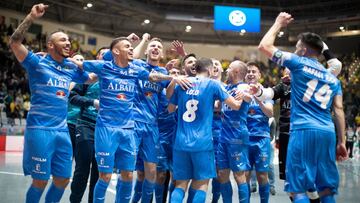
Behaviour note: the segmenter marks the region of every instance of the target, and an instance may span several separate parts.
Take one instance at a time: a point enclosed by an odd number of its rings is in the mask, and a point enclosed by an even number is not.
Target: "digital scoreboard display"
[[[233,31],[238,32],[244,30],[247,32],[260,32],[260,19],[261,13],[260,9],[254,8],[235,7],[225,6],[214,6],[214,29],[217,30]]]

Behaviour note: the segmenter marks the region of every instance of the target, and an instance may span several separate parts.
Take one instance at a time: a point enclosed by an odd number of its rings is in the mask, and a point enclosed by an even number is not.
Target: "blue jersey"
[[[97,118],[96,125],[104,127],[130,128],[134,127],[133,113],[134,107],[134,103],[137,85],[137,80],[140,78],[146,80],[149,76],[149,72],[142,68],[131,63],[126,67],[120,67],[115,64],[114,61],[102,61],[98,60],[96,61],[84,61],[83,65],[84,69],[97,74],[99,78],[100,88],[100,106]]]
[[[138,92],[135,96],[134,121],[139,121],[145,123],[153,124],[157,124],[158,111],[159,101],[159,96],[164,87],[167,87],[168,81],[159,82],[155,83],[151,82],[147,79],[144,80],[140,79],[138,81],[137,92]],[[167,72],[165,68],[157,66],[153,66],[141,60],[133,60],[133,63],[144,68],[149,72],[154,71],[167,75]]]
[[[239,140],[247,142],[248,140],[248,136],[247,119],[248,113],[249,103],[243,101],[241,106],[239,110],[233,110],[228,106],[224,103],[222,105],[222,112],[223,116],[222,123],[222,129],[219,141],[225,143],[231,143],[236,144]],[[237,83],[239,84],[231,85],[231,84],[226,86],[225,88],[228,93],[234,97],[235,93],[238,89],[238,85],[241,84],[245,84],[243,83]]]
[[[249,136],[253,136],[268,137],[270,138],[270,134],[269,119],[262,111],[257,101],[253,98],[252,99],[249,106],[247,120],[247,125],[249,132]],[[273,104],[273,100],[267,100],[263,102],[264,104],[269,103]]]
[[[29,83],[31,95],[31,107],[27,117],[27,128],[38,128],[43,129],[67,131],[67,117],[69,89],[69,85],[71,81],[78,83],[85,83],[89,78],[88,74],[84,71],[80,70],[77,66],[65,58],[61,63],[59,63],[50,57],[49,53],[46,57],[41,57],[34,54],[33,52],[29,51],[25,59],[22,63],[22,65],[26,70],[29,76]]]
[[[204,151],[213,149],[212,134],[212,125],[214,105],[215,100],[225,101],[229,96],[228,94],[218,81],[202,77],[190,77],[188,78],[192,83],[192,88],[185,91],[180,86],[176,86],[174,93],[170,101],[170,103],[178,106],[178,123],[174,147],[175,150],[190,151]]]
[[[290,69],[292,81],[291,82],[291,105],[292,103],[290,122],[290,130],[309,129],[316,129],[328,131],[334,131],[334,126],[332,121],[330,109],[334,96],[338,95],[342,95],[341,85],[340,81],[315,59],[306,57],[301,57],[291,53],[278,50],[274,54],[272,60],[277,63]]]
[[[160,95],[159,102],[159,111],[158,122],[160,138],[160,141],[172,142],[172,141],[174,137],[176,135],[171,133],[175,131],[176,131],[177,122],[175,117],[176,113],[175,112],[169,113],[167,109],[169,101],[168,100],[166,96],[166,91],[164,88]]]

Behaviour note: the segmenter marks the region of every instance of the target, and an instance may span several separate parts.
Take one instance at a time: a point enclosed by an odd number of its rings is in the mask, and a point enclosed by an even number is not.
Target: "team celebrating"
[[[285,100],[286,105],[281,105],[280,126],[280,152],[280,178],[285,180],[285,189],[294,203],[316,202],[333,203],[340,183],[336,162],[346,160],[347,156],[344,137],[345,129],[341,84],[336,77],[341,70],[341,62],[336,59],[319,36],[313,33],[300,33],[294,54],[280,50],[274,44],[278,32],[289,25],[294,20],[290,14],[282,12],[260,42],[258,50],[279,66],[287,80],[272,88],[265,88],[260,85],[261,69],[255,62],[245,63],[239,60],[232,61],[226,71],[226,83],[221,79],[223,70],[218,59],[197,58],[195,54],[186,54],[182,42],[174,41],[173,45],[183,59],[169,61],[164,68],[160,66],[164,49],[161,39],[145,34],[135,49],[131,44],[140,38],[134,34],[113,39],[110,46],[99,49],[96,60],[86,60],[77,56],[70,56],[70,43],[68,35],[60,31],[52,32],[47,39],[47,52],[43,54],[34,53],[22,44],[25,33],[34,21],[42,17],[49,6],[37,3],[12,35],[10,41],[10,48],[28,74],[31,93],[31,108],[28,114],[24,140],[23,169],[25,175],[31,175],[32,183],[26,194],[26,203],[39,202],[49,179],[53,178],[45,197],[45,202],[60,202],[64,192],[72,177],[71,188],[70,202],[81,202],[90,175],[88,201],[96,203],[105,202],[106,192],[113,174],[118,174],[115,202],[163,202],[182,203],[187,193],[187,202],[206,203],[209,181],[212,185],[212,202],[217,202],[221,196],[224,203],[233,202],[233,187],[229,178],[232,173],[238,188],[238,202],[245,203],[250,202],[250,185],[251,171],[255,170],[259,187],[260,203],[269,203],[270,189],[269,177],[271,146],[269,118],[273,117],[273,106],[276,99]],[[71,124],[67,116],[72,107],[80,108],[78,118]],[[326,69],[318,60],[319,55],[324,55],[328,65]],[[74,158],[76,166],[72,176],[72,163]],[[145,53],[146,60],[139,60],[141,53]]]

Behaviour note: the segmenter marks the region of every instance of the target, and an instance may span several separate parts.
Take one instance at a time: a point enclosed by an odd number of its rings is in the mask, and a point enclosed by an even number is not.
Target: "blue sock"
[[[118,182],[116,186],[116,198],[115,202],[118,203],[122,203],[129,202],[131,198],[132,186],[132,181],[128,182],[129,181],[123,181],[119,179],[118,178]]]
[[[171,201],[171,197],[173,190],[174,192],[175,187],[174,182],[173,184],[173,180],[170,184],[169,189],[169,201],[168,202],[170,203]]]
[[[47,192],[45,199],[45,201],[46,203],[50,202],[48,203],[56,202],[60,202],[62,196],[64,192],[64,188],[59,188],[54,185],[54,184],[53,182]]]
[[[220,185],[220,189],[223,200],[224,203],[231,203],[232,201],[232,197],[233,193],[232,188],[230,180],[229,182],[221,184]]]
[[[134,195],[132,201],[132,202],[137,203],[140,199],[142,195],[142,193],[143,181],[138,181],[137,179],[134,189]]]
[[[24,202],[29,203],[38,203],[40,200],[42,194],[44,190],[39,188],[34,187],[31,185],[26,194],[26,201]]]
[[[143,189],[141,190],[143,190],[141,198],[142,198],[142,203],[150,203],[152,199],[153,195],[153,192],[155,187],[155,183],[153,183],[149,181],[146,178],[143,184]]]
[[[192,203],[193,201],[194,196],[196,192],[197,191],[190,186],[188,190],[188,196],[187,203]]]
[[[335,203],[336,202],[334,196],[332,195],[327,195],[320,198],[321,199],[321,203]]]
[[[239,202],[242,203],[248,203],[249,201],[249,192],[250,194],[249,188],[249,184],[245,183],[241,183],[243,184],[239,184],[238,187]]]
[[[267,203],[269,202],[270,188],[270,184],[268,183],[264,184],[260,184],[262,185],[259,184],[259,191],[260,199],[261,201],[259,202],[263,203]]]
[[[94,195],[93,199],[94,203],[103,203],[105,200],[106,191],[109,184],[110,183],[103,181],[105,180],[99,179],[98,180],[95,186],[94,191]]]
[[[119,202],[120,200],[120,186],[121,182],[120,177],[119,178],[116,185],[116,192],[115,199],[115,203],[121,203]]]
[[[156,203],[162,203],[164,190],[164,185],[162,184],[157,184],[156,182],[155,187],[155,195]]]
[[[206,199],[206,192],[201,190],[195,190],[194,189],[195,193],[193,197],[193,201],[191,202],[196,203],[205,203]]]
[[[220,188],[220,184],[219,182],[215,177],[212,181],[212,195],[213,193],[212,203],[217,203],[220,197],[221,193]]]
[[[308,197],[306,196],[308,195],[301,193],[303,194],[295,194],[293,198],[293,203],[308,203],[310,202]]]
[[[175,188],[172,193],[171,196],[171,203],[182,203],[185,193],[183,189],[181,188]]]

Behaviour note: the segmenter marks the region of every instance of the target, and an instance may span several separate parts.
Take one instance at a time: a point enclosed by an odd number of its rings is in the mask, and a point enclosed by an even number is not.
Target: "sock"
[[[151,182],[146,179],[145,178],[145,182],[144,180],[142,191],[143,190],[141,198],[142,198],[142,203],[150,203],[152,199],[153,193],[155,187],[155,183]]]
[[[132,201],[133,203],[137,203],[140,199],[142,195],[142,193],[143,181],[138,181],[137,179],[134,189],[134,195]]]
[[[295,196],[293,198],[293,202],[296,203],[309,203],[309,198],[305,195],[307,194],[303,194],[303,193],[301,194],[295,194]]]
[[[116,186],[116,198],[115,202],[118,203],[122,203],[129,202],[131,198],[132,186],[132,181],[128,182],[129,181],[123,181],[119,179],[118,178],[118,182]]]
[[[169,189],[169,201],[168,202],[170,203],[171,201],[171,197],[173,190],[174,192],[175,187],[174,182],[173,184],[173,180],[170,184]]]
[[[194,196],[196,192],[196,190],[191,187],[189,187],[188,192],[188,196],[187,203],[192,203],[193,201]]]
[[[39,188],[34,187],[31,185],[26,194],[26,201],[24,202],[29,203],[39,203],[41,196],[44,190]]]
[[[182,203],[185,193],[183,189],[181,188],[175,188],[172,193],[171,196],[171,203]]]
[[[156,203],[162,203],[163,199],[164,189],[164,185],[162,184],[157,184],[156,182],[155,187],[155,195]]]
[[[206,199],[206,192],[201,190],[194,190],[195,194],[194,192],[193,201],[191,202],[196,203],[205,203]]]
[[[98,180],[95,186],[94,191],[94,195],[93,199],[94,203],[103,203],[105,200],[106,191],[109,184],[110,183],[103,181],[105,180],[99,179]]]
[[[328,195],[324,196],[320,198],[322,203],[335,203],[336,202],[334,196],[332,195]]]
[[[249,184],[245,183],[242,183],[238,185],[238,191],[239,199],[239,203],[248,203],[249,201],[249,193],[252,193],[249,190]]]
[[[268,183],[264,184],[260,185],[259,183],[259,192],[261,203],[267,203],[269,202],[270,188],[270,184]]]
[[[64,188],[59,188],[57,187],[52,183],[50,187],[47,192],[45,199],[45,201],[46,203],[51,202],[51,203],[56,202],[54,203],[60,202],[62,196],[64,192]]]
[[[232,197],[233,193],[231,183],[230,181],[222,184],[220,184],[220,189],[223,200],[224,203],[231,203],[232,201]]]
[[[212,203],[217,203],[220,197],[221,193],[220,188],[220,184],[216,178],[215,177],[212,181],[212,195],[213,193]]]

